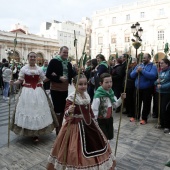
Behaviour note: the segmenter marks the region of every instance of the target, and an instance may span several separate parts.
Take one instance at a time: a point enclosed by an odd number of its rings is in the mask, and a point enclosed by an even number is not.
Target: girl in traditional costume
[[[79,81],[76,76],[74,80],[75,84],[78,80],[78,86],[75,100],[74,102],[74,98],[75,92],[72,93],[67,97],[65,111],[65,121],[57,137],[48,160],[48,164],[47,169],[50,170],[63,170],[64,167],[68,170],[78,170],[76,169],[85,170],[114,170],[115,165],[116,163],[109,144],[105,136],[99,127],[98,124],[94,118],[94,115],[91,108],[90,102],[90,98],[87,92],[86,93],[87,87],[87,80],[85,75],[80,75]]]
[[[53,130],[57,125],[58,124],[56,116],[49,98],[48,97],[45,93],[42,87],[42,82],[47,80],[41,68],[36,65],[36,53],[32,52],[31,51],[28,55],[28,62],[30,63],[21,68],[18,80],[14,82],[12,80],[10,84],[15,85],[22,83],[23,83],[23,87],[20,94],[19,95],[18,101],[15,108],[14,113],[11,124],[11,130],[18,135],[25,136],[32,136],[37,143],[38,139],[38,136],[41,135],[51,133]]]

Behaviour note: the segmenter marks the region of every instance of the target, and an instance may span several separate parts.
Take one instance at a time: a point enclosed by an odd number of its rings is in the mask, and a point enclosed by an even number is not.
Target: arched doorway
[[[18,52],[16,50],[14,54],[14,52],[9,54],[8,57],[9,62],[11,62],[11,60],[14,60],[16,62],[20,62],[20,57]]]
[[[37,64],[38,66],[42,66],[44,62],[44,58],[42,53],[37,53]]]

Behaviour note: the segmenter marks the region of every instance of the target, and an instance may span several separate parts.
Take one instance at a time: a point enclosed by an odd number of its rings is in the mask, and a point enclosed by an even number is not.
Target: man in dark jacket
[[[68,85],[71,84],[71,79],[72,81],[73,76],[75,76],[73,71],[71,63],[68,60],[68,47],[64,46],[60,48],[59,55],[52,59],[49,64],[47,69],[46,76],[49,80],[50,78],[50,87],[51,95],[54,107],[55,112],[57,116],[59,123],[59,129],[56,129],[56,134],[58,133],[61,127],[63,119],[64,114],[64,110],[67,96],[68,96]]]
[[[143,57],[143,63],[136,66],[134,70],[131,72],[130,76],[133,78],[135,78],[135,83],[136,91],[138,92],[137,95],[139,95],[139,107],[137,118],[139,119],[140,117],[140,115],[141,105],[143,101],[142,120],[141,118],[140,124],[144,125],[145,124],[147,123],[147,119],[150,112],[151,102],[152,94],[154,86],[154,82],[157,78],[157,70],[156,65],[154,65],[151,61],[150,63],[151,56],[149,53],[145,53]]]

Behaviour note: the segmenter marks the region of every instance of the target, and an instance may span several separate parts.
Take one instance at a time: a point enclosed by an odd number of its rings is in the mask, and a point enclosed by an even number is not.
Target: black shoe
[[[128,114],[127,113],[127,117],[134,117],[132,115]]]

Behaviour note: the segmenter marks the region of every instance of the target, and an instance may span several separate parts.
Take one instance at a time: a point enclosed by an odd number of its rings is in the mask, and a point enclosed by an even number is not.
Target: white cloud
[[[87,17],[93,16],[92,15],[92,13],[97,10],[111,7],[118,4],[119,3],[127,3],[136,0],[118,0],[120,1],[114,0],[47,0],[31,0],[27,1],[23,0],[1,0],[0,11],[0,30],[9,30],[12,24],[14,24],[18,23],[22,24],[22,23],[28,27],[29,27],[29,32],[35,33],[39,31],[39,27],[42,22],[46,21],[50,21],[53,19],[61,21],[66,20],[70,20],[76,22],[80,21],[82,17],[88,16]]]

